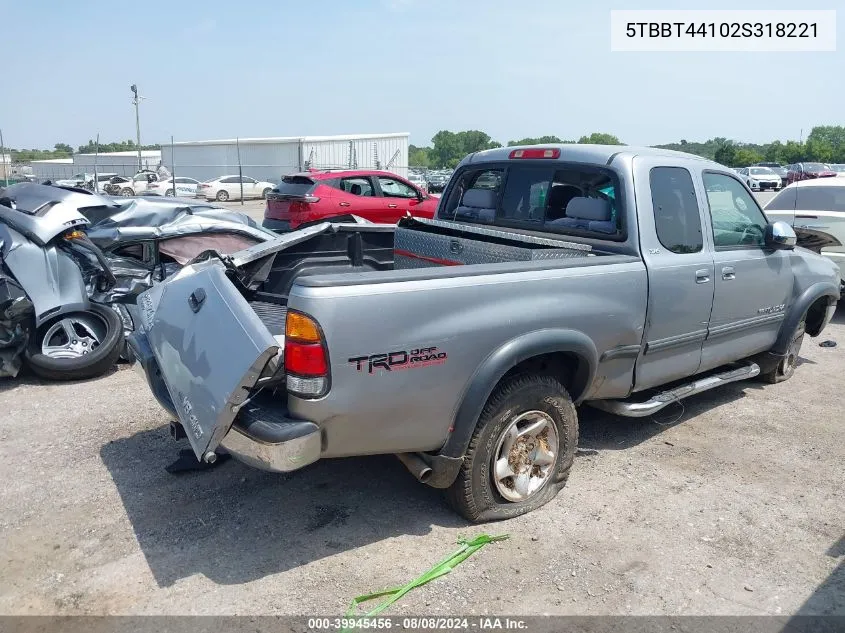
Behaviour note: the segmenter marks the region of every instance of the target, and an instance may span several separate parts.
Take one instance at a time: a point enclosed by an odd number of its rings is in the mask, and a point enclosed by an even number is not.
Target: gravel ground
[[[582,408],[580,452],[568,485],[552,503],[530,515],[488,526],[467,525],[443,505],[439,492],[416,483],[393,456],[324,461],[287,476],[262,474],[230,460],[208,471],[175,476],[164,471],[182,446],[168,437],[167,419],[135,372],[122,368],[96,381],[48,385],[28,376],[0,382],[0,507],[0,614],[341,614],[355,594],[405,583],[454,550],[457,536],[509,532],[510,540],[488,546],[446,576],[408,595],[388,612],[395,614],[806,614],[845,613],[845,513],[843,507],[845,444],[841,394],[845,386],[845,314],[841,311],[821,339],[806,339],[797,375],[785,384],[738,383],[695,397],[648,420],[629,420]],[[819,348],[822,339],[839,340],[839,348]]]

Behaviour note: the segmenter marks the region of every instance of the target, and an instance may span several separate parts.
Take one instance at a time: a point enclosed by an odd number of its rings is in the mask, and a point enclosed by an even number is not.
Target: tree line
[[[777,140],[762,144],[745,143],[722,137],[718,137],[702,142],[688,141],[683,139],[676,143],[662,144],[653,147],[681,151],[705,157],[729,167],[742,167],[759,162],[776,162],[782,164],[801,162],[845,163],[845,126],[817,126],[812,129],[805,142],[790,140],[784,142]],[[456,132],[443,130],[434,135],[430,146],[409,146],[409,166],[435,169],[452,168],[467,154],[487,149],[502,147],[501,143],[494,140],[486,133],[476,130]],[[625,145],[613,134],[595,132],[576,140],[566,140],[554,135],[526,138],[508,141],[507,146],[559,143],[584,143]]]
[[[73,147],[65,143],[56,143],[53,150],[43,149],[6,149],[11,155],[12,162],[27,162],[35,160],[44,160],[64,158],[71,158],[74,153]],[[138,148],[134,140],[130,140],[107,143],[99,143],[99,153],[127,151],[137,151]],[[89,140],[87,144],[78,146],[76,153],[96,153],[98,144],[93,140]],[[159,150],[161,145],[141,145],[142,150]]]

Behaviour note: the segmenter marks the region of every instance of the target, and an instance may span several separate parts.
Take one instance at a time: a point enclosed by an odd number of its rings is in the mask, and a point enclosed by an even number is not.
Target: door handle
[[[388,208],[397,208],[398,206],[398,204],[392,203],[387,204]]]
[[[735,271],[733,267],[722,267],[722,280],[734,280],[736,276],[735,275]]]
[[[349,207],[350,205],[350,203],[348,202],[339,202],[339,206],[344,207]]]
[[[698,284],[708,283],[710,280],[710,271],[707,269],[700,269],[695,272],[695,277],[697,285]]]

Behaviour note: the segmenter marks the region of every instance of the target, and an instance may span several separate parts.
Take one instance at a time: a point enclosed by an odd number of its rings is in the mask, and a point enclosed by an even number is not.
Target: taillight
[[[541,148],[534,148],[530,149],[513,150],[509,155],[509,159],[556,159],[560,157],[560,150],[556,148],[551,148],[547,149]]]
[[[324,395],[328,389],[329,366],[325,342],[321,329],[315,320],[304,314],[290,309],[286,314],[284,360],[288,392],[301,397],[314,398]]]

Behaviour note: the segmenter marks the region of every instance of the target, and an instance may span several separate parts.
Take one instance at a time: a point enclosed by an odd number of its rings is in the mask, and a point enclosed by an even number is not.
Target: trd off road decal
[[[348,362],[353,365],[358,372],[365,371],[371,375],[378,369],[390,371],[419,368],[446,363],[447,356],[446,352],[439,351],[437,347],[429,347],[407,350],[402,350],[357,357],[349,358]]]

